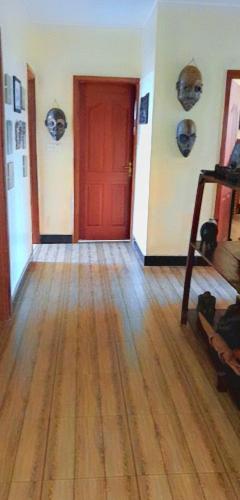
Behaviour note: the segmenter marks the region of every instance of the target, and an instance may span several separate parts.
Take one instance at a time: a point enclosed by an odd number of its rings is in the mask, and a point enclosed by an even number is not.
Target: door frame
[[[12,307],[11,294],[10,271],[9,241],[8,224],[7,201],[5,166],[5,154],[4,131],[4,125],[5,121],[4,114],[4,104],[3,81],[3,68],[2,55],[1,34],[0,30],[0,273],[1,277],[0,282],[0,320],[3,321],[9,319],[11,315]]]
[[[231,89],[232,80],[236,79],[240,79],[240,70],[228,70],[226,77],[225,96],[223,117],[222,134],[221,143],[219,165],[223,165],[225,155],[226,145],[227,128],[228,120],[230,99]],[[215,209],[214,216],[216,220],[218,220],[220,208],[221,196],[221,187],[222,186],[218,185],[216,194]],[[230,216],[229,223],[229,227],[228,236],[230,239],[231,231],[233,213],[234,197],[235,194],[233,190],[232,196]]]
[[[27,82],[28,90],[27,94],[28,104],[28,128],[29,152],[30,174],[31,207],[32,231],[32,243],[36,244],[40,243],[39,213],[39,204],[38,183],[37,160],[36,128],[36,80],[35,75],[31,67],[27,63]],[[29,89],[30,85],[30,82],[32,82],[33,88],[33,98],[31,98]]]
[[[73,78],[73,122],[74,144],[74,222],[73,241],[74,243],[78,242],[79,238],[80,212],[80,203],[81,203],[79,190],[80,180],[80,167],[81,169],[80,160],[81,156],[80,125],[79,115],[77,110],[77,106],[79,97],[79,83],[91,82],[112,83],[127,83],[133,85],[135,88],[136,95],[135,100],[135,104],[133,138],[133,166],[132,185],[130,213],[130,237],[132,240],[133,210],[134,192],[135,182],[136,160],[137,135],[138,117],[139,88],[140,84],[140,78],[111,77],[89,76],[74,75]]]

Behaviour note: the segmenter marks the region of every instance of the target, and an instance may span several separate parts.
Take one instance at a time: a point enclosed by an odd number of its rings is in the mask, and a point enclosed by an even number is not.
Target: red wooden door
[[[28,115],[29,137],[29,146],[30,168],[30,173],[31,205],[32,227],[32,243],[36,244],[40,242],[39,215],[38,188],[37,160],[37,152],[36,129],[36,92],[35,77],[32,71],[28,65],[28,67]]]
[[[224,155],[222,159],[222,164],[226,166],[228,164],[232,151],[237,139],[239,125],[240,103],[240,86],[232,79],[231,87],[229,105],[229,110],[227,122],[227,127],[225,143]],[[219,188],[216,211],[215,215],[218,220],[218,241],[224,241],[228,240],[229,234],[230,216],[231,212],[232,190],[223,186]]]
[[[126,239],[130,237],[131,193],[132,185],[133,139],[135,88],[132,84],[101,82],[82,82],[79,86],[79,129],[80,193],[80,239],[101,240],[111,240]]]

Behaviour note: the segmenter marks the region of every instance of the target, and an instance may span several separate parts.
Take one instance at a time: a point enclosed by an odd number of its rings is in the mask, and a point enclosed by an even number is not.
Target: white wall
[[[213,169],[219,158],[225,88],[226,70],[240,68],[239,35],[239,26],[240,16],[239,9],[175,4],[173,5],[160,5],[159,10],[157,42],[156,87],[153,124],[153,141],[149,204],[148,240],[147,251],[148,255],[186,255],[188,244],[198,175],[202,168]],[[202,73],[204,86],[202,98],[190,112],[185,112],[178,101],[175,87],[180,70],[194,58]],[[186,159],[180,155],[176,142],[176,126],[183,118],[192,118],[197,124],[197,139],[190,157]],[[203,207],[202,220],[206,220],[213,212],[214,199],[212,189],[207,189]]]
[[[124,76],[137,78],[140,74],[140,33],[131,29],[103,29],[68,27],[51,27],[34,26],[30,35],[31,47],[31,63],[37,75],[37,122],[40,207],[40,234],[72,234],[73,228],[73,103],[73,75]],[[64,110],[68,123],[68,127],[62,140],[57,144],[53,142],[44,124],[47,111],[56,104]]]
[[[26,150],[15,150],[15,135],[13,135],[13,154],[7,156],[6,161],[14,161],[15,187],[7,192],[10,256],[11,286],[11,292],[13,296],[31,253],[32,248],[31,233],[30,190],[29,177],[24,178],[22,174],[22,155],[28,155],[28,143]],[[13,17],[12,10],[2,5],[0,9],[0,23],[2,34],[3,67],[4,73],[17,76],[21,81],[25,89],[27,84],[26,80],[27,46],[26,35],[26,27],[22,19],[19,11],[19,16]],[[19,114],[13,111],[13,105],[5,105],[5,119],[13,120],[13,131],[15,131],[15,122],[18,120],[27,121],[27,113],[23,112]]]
[[[142,62],[140,88],[140,99],[149,92],[149,115],[147,124],[138,124],[137,152],[136,161],[135,188],[135,195],[133,221],[133,236],[143,254],[147,254],[148,222],[149,189],[152,143],[152,124],[154,100],[155,80],[156,31],[157,25],[156,7],[147,21],[142,33]]]

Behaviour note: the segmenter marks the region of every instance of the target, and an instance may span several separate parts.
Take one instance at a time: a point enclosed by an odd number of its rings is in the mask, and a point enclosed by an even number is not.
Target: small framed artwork
[[[24,110],[26,109],[26,92],[25,88],[21,86],[21,109]]]
[[[15,126],[15,143],[16,149],[20,149],[22,144],[22,122],[20,121],[16,121]]]
[[[11,120],[7,120],[6,123],[6,149],[7,155],[9,155],[13,153],[13,125]]]
[[[26,122],[23,122],[22,120],[21,125],[21,132],[20,136],[21,134],[20,140],[21,138],[21,145],[22,149],[26,149]]]
[[[6,104],[12,104],[12,79],[10,75],[6,74],[4,76],[4,100]]]
[[[149,100],[149,93],[146,94],[146,95],[141,98],[140,105],[140,112],[139,123],[142,124],[147,124],[148,122],[148,118]]]
[[[232,151],[228,166],[232,168],[233,170],[237,168],[239,168],[240,164],[240,140],[237,140]]]
[[[7,165],[7,180],[6,178],[7,184],[7,189],[10,190],[14,188],[14,163],[12,162],[8,162]]]
[[[14,107],[14,111],[20,113],[21,113],[21,82],[17,77],[13,76],[13,91]]]
[[[28,160],[27,156],[24,155],[22,158],[22,167],[23,177],[27,177],[28,175]]]

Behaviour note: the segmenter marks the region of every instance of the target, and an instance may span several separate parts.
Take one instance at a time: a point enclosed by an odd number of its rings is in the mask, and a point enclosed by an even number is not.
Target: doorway
[[[9,247],[7,212],[7,201],[5,175],[5,156],[4,133],[4,117],[3,84],[2,52],[1,43],[1,31],[0,33],[0,319],[1,321],[9,319],[11,312],[11,297],[10,274]]]
[[[229,70],[227,74],[224,113],[220,157],[220,165],[227,166],[229,162],[233,148],[240,138],[240,131],[239,127],[240,123],[240,70]],[[215,211],[215,217],[218,222],[218,241],[236,240],[240,240],[240,204],[239,193],[235,193],[230,189],[224,186],[218,186],[217,191]]]
[[[37,160],[36,130],[36,84],[35,75],[29,65],[27,65],[28,98],[28,116],[29,138],[29,148],[30,170],[30,179],[31,201],[32,234],[32,243],[36,244],[40,243],[39,215],[38,187]]]
[[[74,241],[83,240],[123,240],[130,239],[131,227],[133,187],[133,177],[135,160],[136,138],[136,128],[135,105],[138,98],[139,79],[123,78],[82,77],[75,75],[74,80],[74,218]]]

